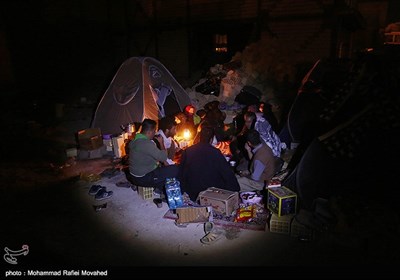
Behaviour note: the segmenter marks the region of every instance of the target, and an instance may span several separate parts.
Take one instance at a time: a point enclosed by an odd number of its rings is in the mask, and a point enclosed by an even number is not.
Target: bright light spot
[[[185,129],[183,133],[183,137],[185,140],[189,140],[191,138],[191,134],[189,130],[187,129]]]

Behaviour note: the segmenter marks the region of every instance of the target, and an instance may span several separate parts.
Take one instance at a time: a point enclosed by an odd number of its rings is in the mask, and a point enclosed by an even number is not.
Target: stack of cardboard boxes
[[[77,132],[77,138],[79,147],[78,156],[79,159],[89,159],[100,158],[107,153],[106,147],[103,142],[101,131],[99,128],[90,128],[82,130]]]
[[[295,216],[297,209],[297,194],[286,187],[282,186],[278,187],[268,188],[268,192],[267,207],[272,213],[272,214],[269,226],[269,231],[271,232],[290,235],[293,237],[312,236],[313,234],[312,230],[303,225],[296,220]]]

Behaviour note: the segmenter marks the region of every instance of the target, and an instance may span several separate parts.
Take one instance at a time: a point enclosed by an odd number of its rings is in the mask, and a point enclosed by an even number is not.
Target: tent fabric
[[[164,106],[166,100],[169,95],[171,94],[172,90],[170,87],[163,85],[162,85],[158,88],[154,88],[150,86],[153,96],[156,101],[156,102],[159,107],[160,111],[160,115],[161,117],[165,117],[166,116]]]
[[[121,132],[121,125],[125,125],[131,123],[140,123],[146,118],[157,120],[166,115],[171,115],[183,110],[185,106],[191,103],[190,98],[186,92],[162,63],[151,57],[131,57],[121,65],[99,103],[96,110],[90,127],[100,128],[103,134],[113,134]],[[164,106],[165,104],[175,104],[175,106]]]

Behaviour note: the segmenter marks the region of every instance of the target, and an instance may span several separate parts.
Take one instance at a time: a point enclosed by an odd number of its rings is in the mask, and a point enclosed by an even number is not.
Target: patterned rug
[[[263,209],[260,211],[258,211],[256,216],[250,221],[235,222],[235,216],[226,216],[220,215],[216,213],[213,213],[214,224],[220,226],[224,228],[237,228],[251,230],[261,231],[265,231],[266,225],[268,221],[270,215],[269,211]],[[175,220],[179,217],[175,214],[173,209],[169,209],[164,216],[165,219],[170,219]]]

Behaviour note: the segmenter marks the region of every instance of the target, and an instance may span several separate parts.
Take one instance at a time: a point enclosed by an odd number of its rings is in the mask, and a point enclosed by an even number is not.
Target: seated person
[[[225,126],[224,122],[226,118],[226,114],[217,108],[207,112],[205,117],[205,121],[214,122],[214,127],[215,135],[217,139],[218,142],[222,141],[229,140],[229,138],[225,133]]]
[[[277,134],[273,131],[271,126],[268,121],[264,118],[260,112],[256,113],[249,111],[244,114],[245,125],[245,129],[254,129],[258,131],[263,142],[269,146],[276,157],[280,157],[282,148],[286,148],[284,147],[287,146],[282,144]]]
[[[183,135],[184,131],[187,130],[189,131],[191,136],[194,136],[196,132],[196,128],[193,122],[193,121],[188,120],[188,118],[186,114],[182,112],[181,112],[175,115],[175,122],[177,123],[177,127],[176,129],[177,133],[177,137],[178,139],[182,139],[184,138]]]
[[[180,175],[182,192],[186,192],[192,201],[196,200],[199,193],[210,187],[215,187],[233,191],[239,191],[240,188],[234,173],[229,164],[220,151],[211,145],[214,135],[213,127],[203,126],[201,130],[199,143],[189,147],[183,151],[182,156],[180,170]]]
[[[212,126],[214,130],[214,134],[217,142],[219,142],[228,141],[229,139],[225,132],[225,126],[224,122],[226,117],[226,114],[220,110],[217,108],[210,110],[207,111],[203,110],[206,112],[200,123],[198,124],[197,129],[196,135],[193,141],[193,145],[194,144],[199,142],[199,132],[201,131],[201,127],[204,125],[208,126]]]
[[[248,155],[251,160],[250,166],[250,170],[246,170],[239,172],[238,182],[239,182],[241,191],[250,191],[263,190],[266,185],[268,185],[269,181],[273,176],[277,172],[281,165],[281,159],[274,156],[272,151],[269,146],[262,142],[259,132],[253,129],[250,129],[247,134],[247,142],[245,145]]]
[[[200,119],[199,121],[200,122],[195,125],[197,125],[203,121],[206,116],[206,112],[207,114],[206,110],[202,109],[199,109],[196,113],[197,117],[198,115]]]
[[[200,142],[201,129],[205,126],[210,127],[214,130],[214,136],[211,143],[212,146],[220,150],[223,155],[230,158],[232,156],[229,144],[231,142],[229,141],[218,141],[216,134],[219,128],[217,122],[213,120],[210,120],[206,119],[198,126],[196,135],[194,138],[192,143],[193,145]]]
[[[214,147],[217,142],[217,139],[215,133],[217,122],[213,120],[210,120],[206,119],[202,121],[197,128],[196,133],[193,139],[192,143],[193,145],[199,143],[200,141],[200,137],[202,128],[204,127],[208,127],[213,129],[214,133],[213,140],[212,139],[212,144]]]
[[[176,129],[177,125],[173,117],[165,117],[159,120],[159,129],[156,135],[160,135],[163,138],[164,146],[167,152],[168,157],[166,162],[170,165],[171,164],[175,164],[174,160],[175,156],[176,153],[180,151],[179,144],[175,142],[174,137],[176,133]],[[156,138],[154,140],[159,148],[161,148]]]
[[[137,133],[134,139],[129,144],[129,162],[130,180],[133,184],[144,187],[154,187],[160,190],[162,190],[165,184],[166,178],[170,178],[177,177],[179,172],[179,167],[176,165],[160,166],[160,163],[167,161],[167,153],[164,146],[164,142],[162,136],[155,136],[157,122],[150,119],[145,119],[142,123],[140,133]],[[156,138],[160,144],[161,149],[157,148],[156,143],[151,139]]]
[[[252,112],[256,113],[259,112],[263,113],[263,116],[268,122],[271,126],[273,131],[277,134],[279,134],[281,127],[278,123],[278,121],[276,118],[276,117],[272,111],[272,106],[270,103],[260,102],[258,109],[257,111],[257,109]]]
[[[196,126],[200,123],[201,119],[201,117],[200,116],[196,114],[196,110],[194,106],[190,104],[186,106],[185,107],[183,112],[186,116],[188,121],[194,124],[194,126]]]

